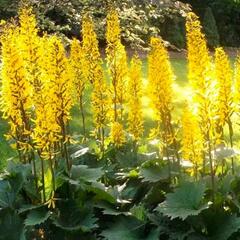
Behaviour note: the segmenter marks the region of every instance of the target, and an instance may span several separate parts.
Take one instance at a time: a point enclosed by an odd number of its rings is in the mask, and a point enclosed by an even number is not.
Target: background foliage
[[[161,36],[179,49],[185,47],[184,26],[184,18],[185,14],[190,8],[200,16],[202,21],[205,15],[212,11],[211,20],[205,21],[204,27],[207,35],[209,31],[216,22],[217,26],[213,33],[215,39],[212,41],[213,35],[208,38],[210,47],[215,46],[218,42],[218,34],[219,36],[220,44],[226,46],[238,46],[240,42],[240,29],[239,25],[240,15],[240,5],[239,1],[227,0],[184,0],[180,1],[170,0],[160,1],[138,0],[125,0],[121,1],[117,0],[112,1],[108,0],[101,0],[97,1],[89,0],[69,0],[71,1],[61,0],[57,1],[53,0],[42,1],[36,0],[28,0],[33,6],[34,4],[38,17],[39,25],[42,30],[50,32],[58,32],[68,37],[79,36],[82,16],[84,12],[88,11],[93,15],[96,23],[98,37],[101,43],[105,43],[104,33],[105,19],[108,10],[112,5],[119,10],[121,22],[123,29],[122,36],[126,43],[132,46],[146,46],[145,42],[148,40],[151,35],[155,35],[161,32]],[[6,19],[16,16],[19,2],[15,0],[0,0],[0,13],[1,19]]]
[[[176,27],[182,22],[181,17],[189,9],[188,5],[175,1],[152,1],[144,0],[138,1],[126,0],[122,1],[116,0],[112,1],[108,0],[101,0],[97,1],[89,0],[73,0],[69,1],[63,0],[58,1],[50,0],[45,1],[29,0],[30,4],[34,6],[38,17],[38,22],[40,27],[43,31],[54,32],[58,32],[68,37],[79,36],[82,16],[86,12],[90,12],[93,16],[96,23],[97,33],[101,44],[105,44],[104,30],[103,30],[106,23],[105,19],[109,8],[113,7],[119,11],[123,31],[122,34],[123,40],[129,45],[133,47],[146,46],[150,36],[158,34],[165,25],[170,25],[173,21]],[[7,19],[16,15],[18,6],[19,5],[18,1],[12,0],[9,1],[3,0],[0,3],[0,13],[2,19]],[[179,47],[185,46],[182,31],[175,37],[171,32],[167,27],[164,31],[167,40],[170,40]]]

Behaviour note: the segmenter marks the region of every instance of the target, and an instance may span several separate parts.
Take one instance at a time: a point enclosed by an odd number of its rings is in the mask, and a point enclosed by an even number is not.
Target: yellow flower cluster
[[[142,104],[141,100],[142,96],[142,68],[141,70],[142,65],[141,61],[137,55],[134,55],[134,56],[131,61],[131,65],[129,73],[129,78],[127,90],[128,90],[128,129],[129,133],[133,136],[133,139],[139,141],[143,134],[143,121]]]
[[[174,150],[173,154],[174,158],[176,157],[180,166],[180,160],[178,152],[178,146],[175,133],[172,122],[172,116],[171,112],[173,108],[172,103],[172,98],[173,86],[174,75],[171,67],[167,50],[165,48],[164,44],[163,39],[152,37],[150,43],[151,50],[148,57],[148,69],[149,91],[150,95],[151,103],[155,112],[156,118],[158,122],[158,129],[161,131],[156,135],[161,136],[163,144],[163,154],[169,159],[170,155],[172,155],[169,150],[170,148]]]
[[[182,140],[182,155],[184,160],[188,160],[192,162],[195,166],[195,167],[199,167],[202,165],[203,159],[204,141],[199,125],[198,121],[196,117],[190,110],[188,106],[186,106],[184,112],[183,111],[182,122],[183,133]]]
[[[240,97],[240,55],[238,55],[235,63],[234,81],[234,106],[236,109],[236,111],[239,107]]]
[[[109,46],[107,47],[110,48],[115,45],[119,43],[121,40],[121,32],[119,22],[118,14],[116,10],[112,10],[108,13],[107,20],[107,25],[106,38],[108,42]]]
[[[174,78],[173,72],[171,68],[169,59],[167,51],[164,46],[164,42],[158,38],[151,38],[150,47],[151,45],[151,51],[148,57],[148,67],[149,85],[152,103],[156,114],[157,120],[163,120],[165,114],[167,115],[172,109],[172,86]]]
[[[46,79],[44,79],[47,83],[47,87],[46,91],[47,91],[50,97],[51,107],[55,113],[56,118],[59,125],[63,128],[63,124],[65,126],[70,119],[70,110],[73,104],[71,96],[72,87],[72,83],[68,59],[67,59],[65,54],[65,50],[61,41],[55,36],[52,36],[48,39],[48,43],[45,62],[46,64],[45,74],[44,75]]]
[[[206,89],[209,87],[208,82],[209,78],[209,74],[211,67],[211,63],[210,65],[211,60],[208,52],[207,45],[204,34],[201,32],[202,28],[200,22],[198,18],[194,13],[190,12],[187,16],[186,25],[187,37],[188,59],[188,67],[189,69],[188,78],[193,89],[193,90],[197,92],[196,95],[201,94],[201,93],[205,94]]]
[[[37,148],[40,154],[43,159],[50,160],[54,158],[56,156],[57,152],[56,146],[61,138],[61,127],[57,124],[56,119],[55,113],[50,103],[51,102],[49,98],[48,93],[47,91],[43,91],[42,96],[42,105],[38,104],[38,109],[36,113],[36,116],[34,132],[33,138],[36,144],[36,148]]]
[[[40,64],[42,54],[40,50],[41,46],[40,47],[41,41],[39,35],[38,37],[38,32],[36,20],[35,16],[32,12],[32,8],[24,8],[20,10],[20,14],[19,18],[20,22],[20,33],[19,40],[20,48],[23,58],[25,66],[27,73],[28,81],[33,85],[35,89],[35,93],[38,94],[38,91],[41,86],[41,82],[40,73],[41,75]],[[36,98],[37,100],[37,95]]]
[[[224,48],[216,48],[215,57],[215,71],[217,81],[218,93],[218,100],[217,104],[218,108],[217,111],[218,121],[219,119],[218,125],[219,123],[220,128],[223,128],[225,124],[229,121],[233,112],[233,75],[229,60],[226,54],[223,49]]]
[[[85,76],[90,83],[93,83],[98,76],[98,68],[99,62],[101,62],[100,54],[98,46],[98,43],[97,36],[94,30],[94,25],[92,20],[90,16],[89,15],[85,15],[83,19],[82,28],[82,37],[83,35],[82,45],[84,56],[85,63],[84,70]]]
[[[74,89],[73,90],[73,95],[76,95],[77,100],[81,114],[82,118],[82,127],[83,131],[84,139],[86,138],[85,113],[84,115],[84,91],[86,87],[88,76],[86,76],[87,72],[86,68],[87,69],[89,70],[89,65],[85,64],[87,63],[82,45],[81,44],[78,40],[74,38],[71,43],[70,56],[70,60],[69,58],[71,70],[70,71]]]
[[[36,145],[38,152],[43,159],[50,160],[56,156],[57,151],[56,146],[62,137],[61,134],[61,127],[57,121],[57,108],[53,102],[54,94],[50,91],[55,91],[52,88],[50,75],[48,75],[50,71],[49,61],[49,57],[48,53],[50,44],[50,39],[46,36],[40,39],[40,46],[39,51],[44,55],[40,59],[40,81],[38,82],[38,86],[35,90],[36,101],[35,102],[35,118],[34,122],[35,124],[33,134],[33,139]]]
[[[195,106],[199,121],[201,124],[202,133],[208,142],[215,136],[214,129],[215,129],[214,124],[216,112],[215,104],[214,104],[217,94],[213,91],[216,84],[214,80],[212,72],[213,73],[212,64],[204,34],[202,32],[202,28],[200,22],[198,18],[194,13],[190,12],[187,16],[186,28],[187,32],[188,61],[188,68],[189,72],[188,76],[192,88],[193,94],[193,103]]]
[[[98,75],[99,75],[95,80],[93,86],[92,98],[91,105],[92,103],[93,121],[96,129],[98,132],[101,128],[105,128],[108,123],[108,113],[110,109],[109,96],[109,94],[106,83],[103,70],[101,65],[99,65],[98,68]]]
[[[30,140],[31,131],[30,130],[30,111],[32,106],[31,95],[32,89],[30,84],[27,79],[27,73],[24,65],[24,61],[20,51],[18,43],[19,35],[19,29],[12,26],[5,30],[4,34],[1,39],[2,47],[2,69],[1,73],[2,83],[1,109],[3,112],[3,117],[9,121],[10,127],[10,131],[8,135],[8,139],[12,139],[16,141],[17,149],[22,152],[27,152],[31,149]],[[24,154],[20,157],[22,161],[26,161]],[[21,156],[23,154],[19,152]]]
[[[113,117],[114,121],[123,121],[123,105],[125,101],[125,92],[127,77],[128,70],[127,61],[127,54],[126,56],[125,48],[121,43],[120,29],[118,15],[116,11],[111,11],[107,17],[107,34],[106,32],[107,47],[106,51],[107,55],[107,64],[112,84],[111,88],[112,96],[112,103],[114,108]]]
[[[77,98],[77,99],[80,103],[82,100],[86,82],[86,79],[84,73],[85,62],[83,49],[80,43],[77,39],[74,38],[71,43],[70,55],[70,59],[71,75],[74,86],[74,88]]]
[[[111,142],[115,144],[116,147],[119,147],[123,145],[126,141],[125,135],[122,124],[121,124],[117,122],[113,122],[111,126],[110,138]]]
[[[210,165],[210,170],[212,178],[212,187],[214,190],[214,168],[215,164],[213,159],[212,152],[218,142],[220,137],[217,131],[216,122],[216,114],[217,110],[216,106],[217,98],[216,86],[216,82],[214,78],[214,72],[212,60],[210,56],[204,34],[202,32],[202,28],[200,22],[198,18],[194,13],[190,12],[187,16],[186,26],[187,36],[188,58],[188,68],[189,72],[188,76],[192,88],[193,94],[193,104],[196,108],[197,117],[202,134],[204,138],[204,142],[203,173],[206,169],[206,157],[207,155]]]

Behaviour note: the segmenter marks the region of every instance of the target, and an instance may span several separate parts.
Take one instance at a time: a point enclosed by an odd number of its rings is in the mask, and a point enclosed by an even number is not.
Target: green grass
[[[187,86],[186,67],[186,59],[173,59],[171,60],[174,72],[176,76],[176,79],[174,87],[175,92],[174,99],[175,109],[173,114],[178,117],[181,111],[184,97],[184,91]],[[0,169],[2,165],[3,166],[7,159],[16,156],[16,151],[12,150],[9,143],[5,139],[4,135],[8,132],[8,127],[5,121],[1,119],[0,122],[0,148],[1,160]],[[79,135],[81,132],[81,119],[78,108],[75,106],[72,110],[72,119],[70,123],[71,134],[75,135]],[[143,102],[144,106],[145,124],[146,134],[150,133],[149,132],[150,128],[154,126],[154,122],[152,120],[152,112],[147,103]],[[85,111],[86,116],[87,128],[88,132],[93,130],[92,125],[91,110],[88,99],[88,96],[86,96],[86,113]],[[143,77],[146,78],[147,76],[147,67],[146,60],[143,60]],[[89,89],[88,92],[89,94]]]

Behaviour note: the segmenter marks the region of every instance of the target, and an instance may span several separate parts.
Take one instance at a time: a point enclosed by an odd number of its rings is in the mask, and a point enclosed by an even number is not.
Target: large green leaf
[[[17,195],[22,188],[24,184],[25,178],[23,174],[21,173],[16,173],[16,175],[12,176],[9,178],[8,179],[9,182],[11,186],[12,191]]]
[[[157,182],[163,180],[165,180],[169,178],[169,171],[167,166],[162,165],[155,161],[149,161],[144,164],[143,165],[140,170],[140,176],[144,177],[143,178],[143,181],[150,182]]]
[[[88,166],[84,165],[73,165],[71,171],[71,178],[74,180],[80,180],[88,182],[96,182],[103,174],[103,172],[101,168],[88,168]]]
[[[9,161],[7,167],[7,169],[6,169],[9,174],[14,177],[15,175],[19,173],[25,178],[26,178],[31,175],[31,164],[28,164],[16,163],[12,161]]]
[[[132,215],[133,216],[139,220],[144,221],[146,220],[147,216],[147,212],[146,208],[142,205],[137,205],[139,206],[134,205],[130,210],[130,211]]]
[[[240,230],[240,218],[235,215],[231,215],[223,212],[213,212],[211,216],[206,215],[206,221],[210,237],[211,240],[216,240],[214,239],[221,240],[225,240],[229,239],[232,235]]]
[[[29,211],[43,207],[43,205],[36,205],[30,204],[27,204],[23,205],[19,208],[17,212],[19,213],[17,214],[21,214]]]
[[[16,194],[14,193],[10,184],[9,181],[5,180],[1,180],[0,183],[0,207],[6,208],[7,207],[11,207],[15,199]]]
[[[124,212],[119,209],[119,207],[117,207],[114,205],[110,204],[107,202],[99,202],[94,205],[95,209],[96,208],[102,209],[102,213],[105,215],[110,215],[114,216],[123,215],[129,216],[130,214],[130,212]]]
[[[156,228],[152,229],[148,235],[144,240],[159,240],[160,233],[160,229],[159,228]]]
[[[96,221],[97,223],[97,219],[94,215],[93,210],[91,207],[85,206],[78,205],[75,201],[71,200],[68,200],[70,201],[60,203],[60,214],[58,215],[53,215],[52,218],[54,225],[66,231],[78,231],[80,230],[84,232],[88,232],[96,228],[97,226]]]
[[[31,226],[38,225],[43,223],[50,217],[51,213],[50,211],[46,211],[48,210],[41,208],[43,209],[37,209],[31,210],[27,216],[27,217],[24,223],[27,226]]]
[[[186,239],[190,234],[194,232],[191,226],[186,221],[182,221],[182,220],[178,218],[171,220],[167,217],[160,213],[152,213],[147,215],[150,222],[154,225],[158,226],[159,235],[164,237],[162,238],[165,239],[167,235],[169,237],[166,239],[173,240],[186,240]]]
[[[8,211],[2,211],[0,214],[0,240],[25,240],[24,233],[24,228],[23,223],[19,216],[16,213]]]
[[[121,217],[116,217],[114,221],[110,224],[108,224],[109,228],[105,230],[100,234],[107,240],[143,240],[143,226],[142,222],[138,221],[131,217],[119,216]]]
[[[95,196],[95,200],[104,200],[111,203],[115,203],[116,201],[116,199],[112,193],[110,192],[111,188],[107,188],[101,183],[97,182],[93,182],[91,185],[87,186],[87,190],[92,192],[96,194]]]
[[[171,218],[171,219],[178,218],[185,220],[187,217],[197,215],[203,210],[208,208],[208,204],[204,204],[202,203],[204,195],[205,189],[205,185],[198,183],[191,182],[187,182],[182,185],[182,186],[177,189],[176,189],[174,193],[170,193],[166,195],[166,200],[157,207],[157,211],[158,211]]]

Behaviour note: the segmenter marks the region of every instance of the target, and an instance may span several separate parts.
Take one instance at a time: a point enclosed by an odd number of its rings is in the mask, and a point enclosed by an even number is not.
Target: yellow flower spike
[[[65,125],[70,119],[70,110],[73,104],[72,97],[72,83],[69,63],[66,57],[64,47],[61,41],[55,36],[53,36],[48,39],[48,47],[46,63],[46,76],[45,74],[47,84],[46,89],[50,96],[51,106],[55,112],[58,124],[61,125],[61,120]]]
[[[207,46],[206,40],[204,35],[202,32],[202,28],[198,17],[194,13],[190,12],[187,16],[186,21],[187,40],[188,56],[188,76],[193,93],[193,105],[196,111],[197,118],[200,124],[201,132],[204,137],[205,146],[204,147],[205,150],[204,154],[203,171],[205,171],[206,162],[205,160],[205,156],[208,156],[210,162],[210,166],[212,179],[212,187],[214,190],[214,159],[212,159],[212,151],[215,147],[217,139],[216,128],[216,103],[217,95],[215,90],[216,88],[216,82],[213,75],[214,71],[212,61]]]
[[[46,64],[43,66],[42,81],[43,79],[42,104],[38,108],[36,115],[36,126],[34,132],[34,137],[37,147],[40,151],[43,158],[49,160],[57,154],[55,145],[60,141],[65,145],[67,141],[66,123],[70,120],[70,110],[73,104],[72,97],[72,84],[69,63],[66,57],[64,48],[60,40],[55,36],[52,37],[43,39],[46,50],[43,61]]]
[[[104,139],[105,135],[104,133],[104,129],[107,125],[109,121],[108,114],[109,114],[110,106],[109,92],[107,88],[106,81],[105,79],[103,70],[101,65],[99,63],[98,68],[98,76],[97,74],[93,85],[93,91],[91,97],[91,103],[93,115],[93,121],[95,129],[96,135],[98,136],[97,138],[101,140],[102,144],[102,149],[104,146]]]
[[[81,44],[77,39],[73,39],[71,43],[70,58],[71,75],[73,82],[73,88],[74,86],[73,92],[76,97],[77,103],[78,103],[82,118],[82,125],[84,138],[86,138],[85,113],[84,115],[84,91],[88,80],[86,75],[86,71],[88,71],[89,65],[86,60],[83,48]]]
[[[141,101],[142,95],[142,75],[141,71],[142,63],[138,56],[136,54],[132,59],[131,63],[131,67],[129,73],[129,78],[127,90],[128,92],[128,115],[128,129],[129,133],[133,136],[133,139],[137,141],[140,140],[140,139],[143,134],[144,129],[143,128],[143,120],[142,105]]]
[[[226,54],[223,49],[224,48],[216,48],[215,57],[215,71],[217,81],[218,93],[218,105],[217,114],[219,118],[219,122],[218,123],[221,128],[225,125],[228,120],[230,119],[233,112],[233,93],[232,95],[233,87],[233,75],[229,60]]]
[[[83,97],[84,89],[85,89],[86,79],[84,75],[84,70],[85,66],[84,55],[82,47],[80,43],[77,39],[74,38],[71,43],[70,56],[70,60],[71,72],[73,80],[74,88],[74,93],[76,93],[77,97],[77,101]]]
[[[25,66],[27,71],[28,77],[29,82],[34,86],[37,88],[35,85],[38,85],[40,80],[40,68],[39,63],[42,53],[38,50],[40,50],[40,38],[38,35],[38,31],[36,19],[34,14],[32,8],[22,8],[19,13],[20,27],[19,43],[20,47],[22,53]]]
[[[215,71],[217,82],[218,93],[217,98],[218,107],[217,110],[217,115],[218,117],[216,125],[218,136],[218,143],[224,142],[224,126],[227,125],[229,133],[229,140],[231,148],[233,147],[233,140],[234,130],[232,120],[232,116],[234,112],[234,97],[233,88],[234,84],[233,79],[233,73],[228,56],[226,54],[223,49],[220,47],[215,49]],[[232,157],[232,173],[234,173],[234,161]]]
[[[46,91],[49,95],[49,105],[55,116],[55,122],[59,126],[61,130],[59,134],[61,138],[60,139],[60,149],[62,155],[66,161],[68,172],[70,169],[70,162],[66,143],[68,132],[67,125],[71,117],[70,111],[73,105],[72,94],[73,84],[70,71],[71,69],[69,61],[66,56],[65,50],[63,45],[60,39],[56,36],[52,36],[48,38],[47,45],[48,49],[47,50],[45,62],[46,66],[44,78],[46,82]],[[52,142],[56,140],[55,135],[52,140]]]
[[[234,80],[234,104],[237,111],[238,111],[240,103],[240,55],[238,55],[235,63]]]
[[[164,46],[164,44],[162,40],[158,38],[151,38],[151,51],[148,57],[148,62],[149,66],[148,70],[149,82],[149,88],[151,100],[154,109],[156,113],[157,119],[162,121],[163,115],[171,112],[172,108],[172,97],[173,85],[174,75],[172,69],[170,65],[169,57],[167,51]]]
[[[210,135],[210,137],[214,137],[214,124],[216,112],[216,106],[214,103],[217,97],[215,93],[214,89],[216,89],[216,83],[214,80],[213,70],[213,66],[207,46],[204,34],[202,32],[202,28],[200,22],[198,18],[195,14],[191,12],[187,16],[186,28],[187,32],[188,61],[188,68],[189,70],[188,74],[189,80],[192,88],[193,94],[193,103],[196,107],[196,111],[202,126],[202,130],[205,135]]]
[[[82,46],[84,57],[85,63],[84,72],[85,76],[90,83],[93,83],[97,77],[98,73],[98,67],[99,63],[102,63],[99,50],[97,37],[96,33],[94,29],[94,24],[92,19],[88,14],[83,17],[82,30],[82,34],[83,38],[82,42]]]
[[[111,86],[112,100],[113,110],[112,117],[114,121],[122,121],[124,112],[124,104],[126,100],[125,91],[126,91],[127,73],[128,73],[127,58],[125,47],[121,43],[121,39],[119,21],[117,12],[112,10],[109,13],[107,17],[107,29],[106,33],[107,47],[106,51],[107,57],[107,64],[111,82]]]
[[[204,141],[199,124],[197,120],[196,115],[195,117],[191,111],[190,112],[189,106],[186,106],[183,113],[182,120],[182,155],[184,160],[188,160],[192,162],[195,166],[197,168],[201,166],[203,161]]]
[[[121,147],[126,141],[124,132],[123,127],[123,125],[117,122],[113,122],[111,126],[110,141],[114,144],[115,144],[116,147]]]
[[[211,58],[210,58],[205,37],[202,32],[202,28],[198,17],[194,13],[190,12],[187,16],[186,26],[187,34],[188,61],[189,70],[188,75],[189,80],[192,87],[194,91],[200,91],[204,94],[207,88],[208,90],[208,84],[207,80],[211,69]]]
[[[117,11],[115,10],[111,10],[108,15],[107,18],[107,27],[106,38],[109,44],[113,45],[119,43],[117,42],[121,41],[121,37],[120,33],[121,33],[119,20]]]
[[[27,73],[24,65],[24,61],[18,44],[19,34],[19,29],[15,26],[10,26],[5,31],[1,39],[2,47],[2,68],[1,73],[2,83],[1,106],[3,114],[3,118],[7,119],[10,126],[10,130],[9,135],[12,139],[16,141],[17,149],[24,151],[28,151],[30,142],[30,113],[32,105],[31,93],[32,91],[31,86],[27,79]],[[26,156],[20,156],[22,161],[27,161]]]

